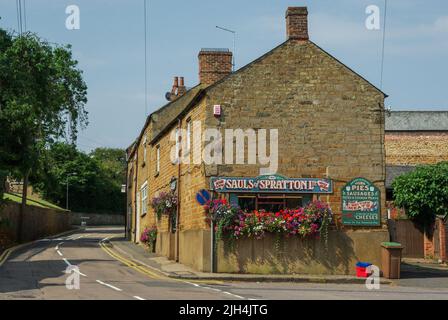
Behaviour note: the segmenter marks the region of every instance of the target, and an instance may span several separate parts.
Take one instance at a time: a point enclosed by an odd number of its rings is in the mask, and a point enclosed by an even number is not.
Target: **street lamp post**
[[[66,210],[69,210],[69,178],[70,176],[74,176],[77,174],[71,173],[67,175],[66,180]]]

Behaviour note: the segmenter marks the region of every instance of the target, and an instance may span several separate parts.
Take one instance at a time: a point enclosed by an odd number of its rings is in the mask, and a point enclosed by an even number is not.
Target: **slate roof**
[[[386,131],[448,131],[448,111],[392,111],[390,115],[386,115],[386,125],[385,127]]]
[[[386,189],[392,189],[392,183],[395,178],[399,176],[413,171],[417,167],[413,166],[408,166],[390,165],[386,165]]]

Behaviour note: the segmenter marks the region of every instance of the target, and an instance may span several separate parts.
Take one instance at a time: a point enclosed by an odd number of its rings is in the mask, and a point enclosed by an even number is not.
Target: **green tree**
[[[396,206],[404,208],[407,214],[411,219],[415,220],[421,224],[427,226],[432,223],[436,215],[444,216],[448,214],[448,161],[433,165],[419,166],[413,171],[398,177],[394,180],[392,185],[394,190],[394,202]]]
[[[125,150],[117,148],[97,148],[90,153],[90,156],[98,160],[106,173],[110,179],[115,181],[120,186],[126,182],[126,169],[127,167],[126,154]]]
[[[64,143],[55,143],[45,153],[44,157],[45,161],[40,162],[40,167],[36,174],[31,177],[33,187],[41,193],[44,198],[65,208],[67,197],[67,183],[69,192],[69,209],[73,211],[83,212],[106,213],[119,213],[124,212],[125,200],[124,196],[121,192],[121,182],[114,177],[115,172],[104,159],[87,154],[78,150],[72,145]]]
[[[82,72],[77,67],[77,61],[73,59],[70,46],[54,46],[41,39],[35,34],[29,33],[14,37],[9,36],[2,31],[2,49],[0,53],[0,83],[1,87],[0,96],[0,127],[6,134],[7,139],[1,139],[0,146],[0,169],[5,169],[19,173],[24,182],[22,200],[21,217],[19,221],[19,239],[21,235],[21,223],[27,197],[27,188],[30,174],[37,168],[40,157],[46,148],[62,137],[76,140],[78,127],[87,126],[87,113],[84,108],[86,101],[87,87],[82,77]],[[66,129],[68,125],[71,129],[71,137],[66,137]]]

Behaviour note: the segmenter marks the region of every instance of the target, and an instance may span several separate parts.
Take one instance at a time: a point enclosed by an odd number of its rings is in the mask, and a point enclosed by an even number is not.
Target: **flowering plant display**
[[[150,227],[146,227],[142,233],[139,241],[145,244],[150,248],[154,250],[155,248],[155,244],[157,237],[157,226],[154,226]]]
[[[228,203],[226,199],[216,199],[214,200],[209,200],[204,206],[206,213],[206,217],[208,222],[212,221],[217,224],[215,225],[216,237],[217,240],[221,239],[224,232],[226,231],[230,231],[235,217],[237,213],[241,211],[239,207]]]
[[[176,195],[174,193],[170,192],[169,193],[165,192],[161,192],[160,194],[152,199],[152,207],[154,210],[156,214],[158,219],[160,220],[162,215],[166,215],[171,216],[176,211],[177,203],[178,200]]]
[[[294,209],[285,209],[278,212],[255,211],[249,212],[243,211],[237,207],[229,204],[224,200],[212,200],[205,206],[209,220],[213,218],[216,222],[217,234],[227,233],[230,238],[237,239],[246,237],[258,239],[262,239],[267,233],[279,235],[305,237],[316,237],[323,236],[326,243],[328,236],[328,227],[334,219],[329,205],[320,201],[311,202],[302,208]]]

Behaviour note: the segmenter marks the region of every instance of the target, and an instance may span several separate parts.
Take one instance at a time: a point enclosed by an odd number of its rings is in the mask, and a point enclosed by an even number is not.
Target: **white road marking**
[[[140,300],[146,300],[138,296],[134,296],[135,299]]]
[[[63,256],[63,255],[58,249],[57,252],[59,256]]]
[[[191,285],[192,285],[196,287],[200,287],[200,285],[193,283],[185,281],[184,282]]]
[[[75,272],[76,272],[82,276],[86,277],[88,276],[82,273],[78,270],[75,270]]]
[[[62,259],[68,266],[72,266],[70,262],[65,258]]]
[[[119,291],[120,291],[121,293],[122,289],[116,287],[109,284],[103,282],[99,280],[96,280],[96,282],[100,283],[100,284],[108,287],[114,290]]]
[[[236,297],[240,299],[244,299],[246,298],[233,294],[232,293],[223,291],[224,294],[230,295]]]
[[[55,250],[59,250],[59,247],[65,242],[60,242],[55,248]]]

